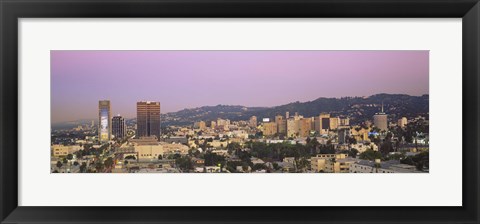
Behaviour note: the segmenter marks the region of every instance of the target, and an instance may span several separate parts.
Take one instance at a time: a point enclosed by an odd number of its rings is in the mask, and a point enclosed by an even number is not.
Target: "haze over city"
[[[51,93],[52,123],[59,122],[95,118],[98,114],[98,100],[107,99],[111,101],[112,113],[127,117],[135,117],[136,101],[149,100],[161,102],[161,113],[167,113],[184,109],[218,104],[271,107],[297,101],[309,101],[321,97],[365,96],[380,93],[396,93],[414,95],[428,94],[429,51],[51,51]]]

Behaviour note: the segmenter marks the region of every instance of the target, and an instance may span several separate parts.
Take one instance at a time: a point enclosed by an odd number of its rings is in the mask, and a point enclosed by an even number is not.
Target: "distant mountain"
[[[188,109],[184,109],[177,112],[173,112],[165,114],[162,114],[162,125],[183,125],[192,124],[197,121],[208,121],[215,120],[219,118],[234,120],[240,120],[245,118],[249,114],[254,114],[259,113],[270,108],[267,107],[248,107],[236,105],[219,105],[215,106],[205,106],[197,108]]]
[[[315,100],[306,102],[295,102],[283,105],[272,107],[253,107],[221,105],[213,106],[207,106],[196,108],[183,110],[162,115],[162,125],[187,125],[197,121],[210,121],[218,118],[229,119],[234,121],[241,120],[246,120],[253,116],[257,116],[258,119],[267,118],[273,118],[277,115],[284,115],[288,111],[292,116],[296,112],[305,117],[317,116],[323,112],[329,113],[335,116],[339,116],[350,117],[352,123],[362,122],[366,119],[371,119],[374,114],[381,111],[382,103],[384,107],[384,112],[388,114],[390,119],[397,119],[402,116],[411,117],[420,115],[424,116],[428,116],[429,108],[429,95],[413,96],[402,94],[377,94],[369,97],[353,97],[331,98],[319,98]]]

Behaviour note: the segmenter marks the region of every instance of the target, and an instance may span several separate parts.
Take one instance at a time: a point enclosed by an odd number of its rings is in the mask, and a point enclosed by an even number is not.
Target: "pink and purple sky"
[[[429,51],[51,51],[51,110],[53,123],[83,119],[95,119],[98,115],[98,100],[109,98],[113,115],[120,114],[125,117],[132,118],[136,116],[136,101],[160,101],[162,113],[174,112],[182,109],[211,105],[277,106],[296,101],[309,101],[321,97],[366,96],[381,93],[390,93],[416,95],[429,94]]]

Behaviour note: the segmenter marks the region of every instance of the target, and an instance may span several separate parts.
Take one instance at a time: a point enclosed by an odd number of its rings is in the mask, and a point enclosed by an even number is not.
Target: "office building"
[[[286,124],[287,126],[285,119],[284,121],[283,117],[284,116],[279,115],[275,116],[275,122],[277,126],[277,133],[282,134],[286,134],[287,129]]]
[[[215,129],[216,127],[216,122],[215,121],[211,121],[210,126],[211,129]]]
[[[98,133],[98,137],[100,142],[107,142],[112,139],[111,138],[111,118],[110,101],[108,100],[103,100],[99,101],[99,114]]]
[[[137,130],[136,137],[143,137],[156,136],[159,140],[160,138],[160,102],[146,101],[137,102]]]
[[[347,158],[347,154],[320,154],[314,157],[311,157],[310,162],[311,160],[311,170],[315,172],[333,172],[333,171],[332,167],[328,168],[331,170],[327,170],[327,163],[328,161],[344,159]]]
[[[337,117],[331,117],[329,121],[329,129],[332,130],[337,130],[340,123],[340,119]]]
[[[320,134],[324,134],[327,133],[330,128],[330,114],[325,113],[321,113],[319,116],[319,122],[318,124],[319,128],[319,132]]]
[[[308,137],[312,128],[312,119],[310,118],[303,118],[299,120],[299,132],[298,132],[300,137]]]
[[[118,139],[122,139],[126,137],[126,129],[125,120],[122,116],[118,115],[112,118],[112,134],[114,138]]]
[[[198,121],[200,122],[195,122],[194,124],[194,128],[196,129],[205,130],[206,128],[206,123],[203,121]]]
[[[277,130],[279,134],[281,134],[286,135],[287,133],[287,120],[282,119],[277,125]]]
[[[340,126],[349,126],[350,125],[349,122],[349,118],[348,117],[346,118],[340,118]]]
[[[226,119],[224,119],[218,118],[216,123],[218,127],[219,126],[229,126],[230,124],[230,120]]]
[[[321,124],[320,119],[320,117],[319,116],[315,116],[314,119],[314,130],[318,133],[320,133],[321,129],[320,122]]]
[[[338,143],[341,144],[345,144],[347,139],[349,135],[350,129],[346,128],[342,128],[338,130]]]
[[[289,118],[291,119],[287,119],[286,123],[287,127],[287,137],[296,137],[298,134],[297,121],[295,119]]]
[[[272,136],[276,134],[277,134],[277,126],[275,122],[269,122],[267,123],[263,123],[263,135],[266,136]]]
[[[249,125],[252,129],[253,128],[257,127],[257,118],[256,116],[252,116],[249,120]]]

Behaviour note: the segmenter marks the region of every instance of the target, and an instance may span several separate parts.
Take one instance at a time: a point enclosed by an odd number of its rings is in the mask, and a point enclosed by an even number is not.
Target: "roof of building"
[[[389,160],[387,161],[382,161],[380,164],[380,168],[385,169],[389,169],[392,165],[396,165],[401,163],[397,160]],[[357,164],[367,166],[373,167],[375,164],[375,162],[374,161],[364,160],[358,159]]]

